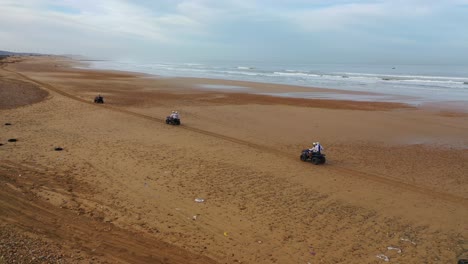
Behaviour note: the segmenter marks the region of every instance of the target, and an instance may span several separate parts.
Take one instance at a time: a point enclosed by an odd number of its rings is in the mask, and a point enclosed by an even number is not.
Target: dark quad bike
[[[104,102],[104,100],[102,96],[96,96],[94,99],[94,103],[103,104]]]
[[[175,125],[179,125],[181,124],[180,119],[176,118],[172,118],[169,116],[167,116],[166,119],[166,124]]]
[[[325,154],[314,152],[313,152],[308,149],[304,149],[306,150],[302,150],[302,152],[300,156],[300,159],[305,162],[309,160],[311,160],[312,163],[316,165],[323,164],[326,162]]]

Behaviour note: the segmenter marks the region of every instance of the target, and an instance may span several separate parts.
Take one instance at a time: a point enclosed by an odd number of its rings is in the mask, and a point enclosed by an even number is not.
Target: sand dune
[[[30,239],[40,249],[46,242],[52,244],[51,261],[59,257],[66,263],[261,263],[382,263],[378,255],[383,254],[396,263],[451,263],[467,252],[468,184],[468,117],[463,113],[440,112],[436,109],[419,109],[396,103],[361,102],[280,98],[236,91],[197,89],[202,84],[247,86],[258,92],[301,91],[310,88],[228,81],[184,78],[164,79],[130,73],[95,71],[70,68],[75,62],[60,58],[30,57],[2,64],[0,91],[20,81],[28,91],[38,86],[50,95],[29,101],[30,106],[1,110],[0,189],[1,230],[12,235],[7,239],[22,241]],[[318,139],[325,146],[328,163],[322,167],[299,161],[300,151]],[[14,247],[5,243],[0,245],[0,254],[23,262],[35,256],[13,254]],[[164,125],[165,115],[176,109],[182,114],[182,127]],[[104,95],[107,104],[95,105],[91,101],[98,92]],[[194,202],[195,198],[204,198],[204,203]],[[10,138],[19,139],[14,143],[6,141]],[[58,145],[64,151],[53,151]]]

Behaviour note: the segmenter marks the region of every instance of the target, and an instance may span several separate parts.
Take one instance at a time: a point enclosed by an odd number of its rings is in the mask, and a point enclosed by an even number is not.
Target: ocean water
[[[147,63],[142,63],[118,61],[89,61],[91,69],[109,69],[138,72],[156,75],[164,77],[193,77],[248,81],[267,83],[283,84],[366,92],[371,92],[376,94],[363,96],[355,95],[343,97],[334,93],[324,93],[320,95],[314,95],[314,93],[276,93],[275,96],[283,96],[311,98],[317,96],[321,98],[357,100],[366,101],[402,101],[412,104],[418,104],[432,102],[456,102],[464,106],[465,101],[468,109],[468,66],[452,65],[369,65],[335,64],[305,64],[283,63],[235,62],[174,63],[161,62]]]

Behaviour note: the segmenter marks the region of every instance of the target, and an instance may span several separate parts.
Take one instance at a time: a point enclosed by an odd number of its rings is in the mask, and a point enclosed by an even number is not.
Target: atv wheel
[[[324,157],[323,156],[320,160],[320,164],[324,164],[326,162],[326,158]]]
[[[312,163],[316,165],[320,164],[320,159],[316,157],[313,157],[312,159]]]
[[[169,124],[170,122],[167,118],[166,120],[166,124]]]
[[[305,162],[306,160],[307,162],[307,157],[308,159],[307,155],[301,154],[300,159]]]

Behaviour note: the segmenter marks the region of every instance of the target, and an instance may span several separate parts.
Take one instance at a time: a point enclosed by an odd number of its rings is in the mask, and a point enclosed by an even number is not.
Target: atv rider
[[[320,155],[322,150],[324,150],[322,146],[321,146],[319,142],[313,142],[313,147],[309,149],[309,155],[311,158],[314,153],[316,154],[319,154]]]
[[[180,117],[178,111],[172,111],[171,116],[170,114],[169,119],[173,121],[174,120],[180,120]]]
[[[324,149],[319,142],[314,142],[313,144],[314,146],[312,150],[312,152],[316,153],[321,154],[321,151],[324,150]]]
[[[175,117],[175,112],[177,111],[172,111],[172,112],[169,117],[171,120],[175,118],[174,115]]]

